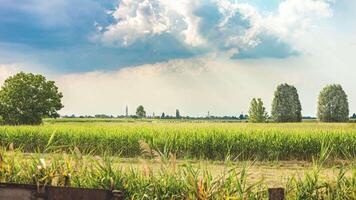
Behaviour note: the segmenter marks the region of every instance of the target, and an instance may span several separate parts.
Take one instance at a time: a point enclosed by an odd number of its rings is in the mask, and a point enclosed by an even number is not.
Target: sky
[[[179,109],[182,115],[206,116],[208,111],[217,116],[246,114],[252,97],[262,98],[269,113],[274,91],[278,84],[289,83],[297,88],[301,102],[303,116],[315,116],[318,93],[325,85],[335,83],[341,84],[348,95],[351,113],[356,112],[356,96],[355,85],[356,63],[355,59],[356,45],[356,1],[351,0],[155,0],[10,0],[0,0],[0,84],[9,76],[21,71],[43,74],[49,79],[54,80],[63,94],[64,107],[59,113],[63,115],[73,114],[80,115],[107,114],[118,115],[125,114],[125,107],[129,106],[129,113],[134,114],[136,106],[143,104],[148,114],[164,112],[171,115],[175,115],[175,109]]]

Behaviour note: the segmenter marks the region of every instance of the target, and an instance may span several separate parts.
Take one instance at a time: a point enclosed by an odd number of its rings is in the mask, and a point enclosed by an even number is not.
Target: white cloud
[[[262,18],[257,9],[246,3],[236,3],[238,2],[233,3],[227,0],[217,0],[217,6],[219,10],[223,17],[218,26],[220,32],[225,33],[227,32],[225,40],[225,47],[243,47],[247,48],[252,47],[252,48],[258,45],[259,43],[258,35],[260,34]],[[249,23],[248,27],[234,26],[228,25],[234,23],[235,18],[238,14],[241,19],[246,21]],[[241,28],[243,33],[241,34],[235,34],[241,32]]]
[[[332,16],[332,10],[330,6],[331,2],[330,0],[286,0],[280,3],[277,12],[275,13],[262,14],[254,7],[247,3],[233,3],[228,0],[218,0],[217,3],[219,10],[223,15],[224,17],[219,26],[223,31],[228,31],[232,32],[232,34],[228,35],[226,39],[227,43],[231,46],[240,47],[238,46],[251,47],[256,47],[260,42],[259,37],[264,34],[274,36],[286,42],[290,43],[297,37],[304,33],[319,20],[324,18],[328,18]],[[228,27],[229,30],[227,30],[226,24],[228,24],[229,20],[238,14],[242,15],[243,19],[249,22],[250,26],[244,30],[244,34],[240,35],[233,34],[233,32],[238,32],[237,27]]]
[[[332,10],[330,6],[331,3],[330,0],[287,0],[279,4],[278,12],[274,14],[270,14],[266,19],[264,23],[266,29],[269,33],[274,34],[280,37],[281,39],[292,40],[297,37],[299,37],[307,30],[312,26],[313,26],[318,19],[332,17]]]
[[[278,10],[274,13],[262,13],[256,8],[247,3],[234,2],[227,0],[211,0],[207,1],[199,0],[183,0],[179,1],[173,0],[123,0],[111,14],[115,18],[116,22],[103,30],[101,38],[107,44],[115,44],[128,46],[138,40],[145,40],[145,38],[158,35],[165,33],[172,35],[191,47],[206,48],[215,51],[215,50],[224,51],[232,49],[246,49],[253,48],[260,44],[262,36],[272,36],[287,43],[293,41],[294,38],[299,36],[314,24],[319,19],[332,16],[332,11],[330,7],[331,0],[286,0],[280,3]],[[200,16],[196,11],[200,9],[205,9],[205,5],[215,6],[218,13],[209,13],[220,15],[219,23],[215,24],[209,24],[208,30],[201,29],[202,21],[209,22],[209,16]]]
[[[162,34],[165,33],[179,32],[178,35],[182,35],[186,43],[193,46],[199,45],[203,42],[199,34],[197,29],[199,21],[199,18],[193,15],[193,11],[192,2],[188,0],[177,1],[149,0],[123,0],[119,5],[115,11],[111,13],[111,14],[118,23],[107,26],[102,38],[105,43],[112,42],[121,44],[125,46],[129,45],[136,40],[142,37]]]
[[[164,12],[162,7],[158,0],[141,0],[139,1],[123,0],[120,4],[116,11],[111,14],[117,20],[117,24],[112,25],[108,27],[106,32],[104,32],[104,37],[102,38],[106,41],[116,41],[126,46],[130,44],[137,39],[146,35],[150,35],[159,34],[168,31],[170,28],[170,23],[169,19]]]
[[[182,0],[178,1],[168,0],[169,1],[160,0],[160,3],[165,6],[168,12],[173,14],[169,15],[172,19],[173,31],[180,31],[180,34],[184,37],[184,41],[189,45],[194,46],[198,46],[203,44],[206,42],[202,37],[199,32],[199,28],[200,18],[194,15],[194,9],[198,7],[202,0],[190,1],[192,0]],[[186,23],[184,27],[180,27],[182,23]],[[180,19],[182,19],[182,22],[180,22]]]

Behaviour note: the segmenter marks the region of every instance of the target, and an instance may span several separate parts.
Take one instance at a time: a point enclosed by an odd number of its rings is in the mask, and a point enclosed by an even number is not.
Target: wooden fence
[[[42,187],[34,185],[17,184],[1,183],[0,186],[0,200],[92,200],[90,199],[97,200],[119,200],[124,199],[123,193],[120,191],[114,191],[95,189],[87,189],[67,187],[54,187],[50,186]]]

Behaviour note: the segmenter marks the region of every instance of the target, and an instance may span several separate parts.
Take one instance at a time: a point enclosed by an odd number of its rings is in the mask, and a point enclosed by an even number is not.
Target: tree
[[[254,97],[251,102],[249,112],[249,117],[250,115],[249,121],[255,123],[261,123],[266,121],[268,116],[262,101],[259,97],[257,100]]]
[[[271,112],[273,120],[277,122],[300,122],[302,121],[302,117],[301,110],[302,110],[297,90],[294,86],[286,84],[282,84],[277,87],[277,89],[274,94],[274,98],[272,104],[272,110]]]
[[[141,118],[145,117],[146,115],[146,111],[145,111],[143,106],[141,105],[137,107],[136,111],[136,115]]]
[[[166,117],[164,111],[161,116],[161,118],[165,118]]]
[[[181,118],[180,113],[178,109],[176,109],[176,118],[179,119]]]
[[[319,95],[318,100],[318,107],[317,111],[318,119],[323,122],[344,122],[349,120],[349,108],[347,96],[343,89],[342,89],[341,85],[335,84],[331,84],[333,85],[328,85],[322,89],[322,90]]]
[[[60,116],[57,111],[64,107],[63,106],[60,99],[64,96],[59,91],[54,81],[47,81],[45,77],[41,75],[37,75],[21,72],[6,79],[0,91],[0,114],[5,124],[17,125],[24,124],[34,125],[42,123],[42,118],[47,117],[55,118]]]
[[[240,119],[238,120],[245,120],[246,118],[244,117],[246,116],[241,113],[238,118]]]

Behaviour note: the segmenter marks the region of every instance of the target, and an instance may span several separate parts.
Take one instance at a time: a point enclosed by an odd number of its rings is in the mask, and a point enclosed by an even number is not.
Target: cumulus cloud
[[[106,27],[106,31],[104,31],[102,39],[106,42],[113,42],[127,46],[131,44],[136,40],[146,36],[155,35],[170,32],[179,32],[178,34],[184,36],[187,43],[193,46],[201,44],[202,42],[197,29],[199,21],[198,17],[193,15],[193,2],[188,0],[176,1],[148,0],[141,0],[137,1],[129,0],[123,0],[114,12],[110,13],[116,21],[116,23]]]
[[[135,40],[147,34],[159,34],[169,30],[169,18],[162,13],[162,6],[156,1],[137,1],[123,0],[120,5],[117,9],[112,15],[118,22],[117,24],[109,26],[104,34],[104,39],[108,40],[119,39],[118,43],[119,42],[126,46],[126,45],[130,44]]]
[[[1,63],[25,63],[44,66],[49,70],[60,73],[87,71],[100,69],[111,70],[119,68],[166,61],[171,59],[188,58],[205,55],[212,53],[229,55],[231,59],[285,58],[304,53],[303,49],[294,42],[320,19],[331,16],[331,0],[283,0],[275,10],[266,10],[262,11],[250,1],[214,0],[126,0],[114,1],[78,0],[74,2],[69,0],[56,0],[48,1],[36,0],[20,1],[2,0],[0,8],[0,51]]]
[[[263,44],[267,37],[267,41],[275,40],[276,43],[286,43],[275,47],[286,47],[293,38],[303,33],[319,19],[329,17],[333,14],[330,6],[331,0],[286,0],[280,3],[276,12],[263,13],[253,6],[247,3],[235,2],[227,0],[184,0],[180,1],[168,0],[123,0],[111,14],[116,19],[114,23],[102,29],[100,39],[107,44],[113,44],[127,47],[138,41],[144,41],[151,37],[159,36],[163,34],[168,34],[172,37],[176,38],[186,45],[192,47],[200,49],[210,49],[207,51],[225,51],[238,50],[235,52],[247,51]],[[293,52],[293,46],[289,52]]]
[[[278,36],[283,39],[290,39],[294,37],[300,36],[305,31],[312,26],[317,19],[326,18],[331,17],[333,13],[330,6],[331,2],[330,0],[287,0],[279,4],[278,11],[276,14],[270,14],[266,19],[264,23],[266,31],[270,33]]]

